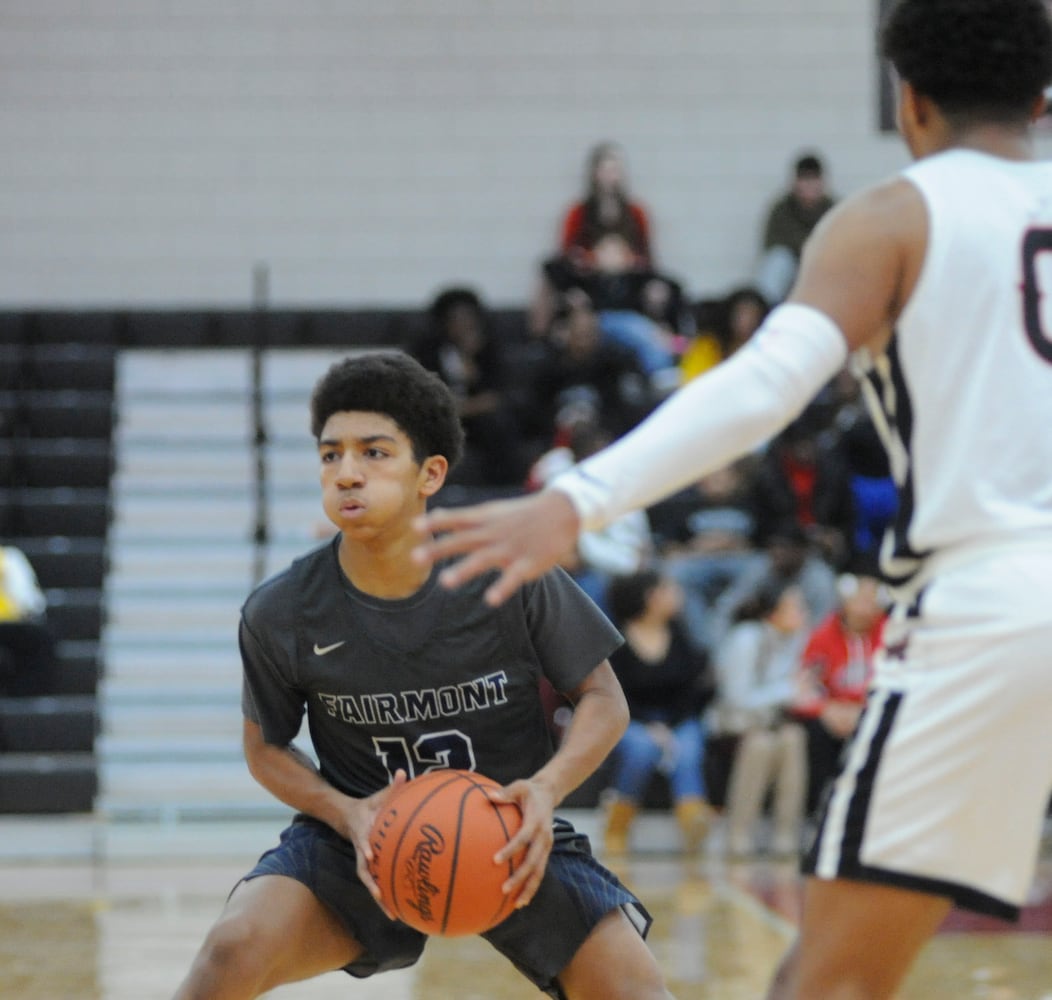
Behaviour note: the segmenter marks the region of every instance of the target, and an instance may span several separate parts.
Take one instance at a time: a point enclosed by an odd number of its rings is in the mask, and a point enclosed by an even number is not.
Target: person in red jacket
[[[644,269],[651,266],[650,228],[648,216],[643,206],[628,195],[623,154],[618,144],[605,142],[597,145],[589,154],[587,170],[587,188],[583,199],[570,207],[563,220],[560,237],[560,251],[580,266],[602,269],[625,270],[632,268]],[[617,261],[608,260],[617,252]]]
[[[812,632],[801,659],[801,694],[792,712],[807,728],[809,772],[808,813],[814,813],[827,782],[836,772],[837,761],[861,714],[873,668],[874,655],[881,643],[886,616],[881,586],[875,576],[844,574],[838,580],[839,605]]]

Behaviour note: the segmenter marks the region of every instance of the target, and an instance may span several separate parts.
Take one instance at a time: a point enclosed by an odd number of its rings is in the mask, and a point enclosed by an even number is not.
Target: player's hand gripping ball
[[[474,772],[459,770],[431,771],[404,784],[375,818],[369,840],[373,854],[370,871],[388,911],[413,928],[430,935],[456,936],[482,933],[504,920],[513,908],[514,896],[502,893],[501,886],[514,870],[522,855],[498,865],[493,857],[521,827],[522,817],[516,804],[492,802],[485,790],[499,788],[499,783]]]

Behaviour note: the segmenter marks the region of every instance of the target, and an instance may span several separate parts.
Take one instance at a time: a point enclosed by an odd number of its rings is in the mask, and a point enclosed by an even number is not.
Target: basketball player
[[[367,840],[372,819],[405,778],[443,767],[472,769],[498,780],[523,812],[523,827],[498,855],[504,861],[526,846],[526,858],[505,884],[518,909],[484,937],[542,990],[567,1000],[668,998],[660,972],[643,939],[651,920],[637,898],[591,856],[587,839],[552,813],[560,801],[599,766],[627,727],[627,704],[606,657],[622,642],[618,633],[561,569],[547,575],[499,610],[483,604],[480,587],[451,594],[410,558],[417,537],[411,527],[460,454],[463,438],[452,398],[443,383],[404,353],[368,354],[333,366],[317,385],[312,400],[312,429],[318,441],[323,509],[340,534],[252,592],[243,610],[239,636],[244,670],[244,748],[250,772],[267,790],[299,812],[277,846],[237,885],[176,995],[179,1000],[251,998],[280,985],[341,968],[358,977],[410,965],[420,956],[426,937],[386,915],[366,866],[373,856]],[[542,675],[577,704],[567,734],[554,755],[541,700]],[[292,745],[305,710],[320,769]]]
[[[497,605],[566,550],[578,532],[663,497],[762,443],[790,421],[847,360],[858,375],[884,437],[900,492],[900,513],[883,547],[883,569],[898,597],[874,687],[810,853],[798,955],[783,968],[771,997],[888,998],[952,905],[1010,918],[1016,915],[1031,881],[1052,773],[1052,345],[1052,165],[1033,160],[1031,126],[1052,73],[1052,30],[1043,0],[899,0],[884,23],[883,48],[898,73],[899,126],[916,163],[899,175],[847,200],[825,218],[812,237],[790,300],[771,314],[758,337],[726,363],[683,388],[640,427],[536,496],[503,504],[432,513],[419,526],[446,536],[420,545],[419,561],[463,554],[442,581],[456,587],[492,566],[502,570],[486,599]]]

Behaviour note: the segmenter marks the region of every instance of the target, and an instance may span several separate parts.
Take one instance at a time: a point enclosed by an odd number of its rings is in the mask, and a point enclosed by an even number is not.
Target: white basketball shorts
[[[1014,920],[1031,884],[1052,787],[1052,546],[1030,543],[968,553],[967,557],[936,558],[931,572],[894,606],[866,708],[824,803],[820,825],[804,863],[804,871],[819,878],[876,882],[948,897],[963,908]]]

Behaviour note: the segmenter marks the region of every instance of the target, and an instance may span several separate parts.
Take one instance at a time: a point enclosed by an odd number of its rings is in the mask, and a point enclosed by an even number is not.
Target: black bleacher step
[[[0,753],[64,753],[92,751],[98,730],[98,715],[95,697],[88,695],[44,696],[46,697],[0,698]]]
[[[118,314],[108,310],[68,311],[41,311],[32,316],[32,339],[38,343],[83,343],[97,345],[117,345],[120,324]]]
[[[105,536],[112,518],[112,507],[109,490],[97,487],[61,487],[0,489],[0,509],[6,510],[7,535],[14,537],[32,536],[99,537]]]
[[[101,438],[76,439],[72,438],[38,439],[24,439],[17,440],[15,458],[22,485],[35,488],[76,487],[93,487],[100,488],[108,486],[114,469],[113,445],[111,439]]]
[[[258,346],[263,347],[286,345],[298,345],[303,343],[303,330],[306,324],[306,313],[302,311],[274,310],[247,311],[243,310],[228,310],[213,313],[214,333],[217,344],[225,348],[234,348]]]
[[[110,392],[114,391],[117,348],[112,345],[90,344],[73,342],[61,343],[38,343],[33,344],[26,349],[28,359],[24,369],[23,387],[29,389],[60,389],[97,390]]]
[[[58,695],[95,695],[103,672],[103,666],[100,642],[88,640],[57,641],[52,682],[52,693]]]
[[[19,343],[6,343],[0,343],[0,390],[11,391],[21,387],[24,383],[28,357],[26,349]]]
[[[49,588],[45,592],[48,603],[47,620],[56,640],[97,640],[100,636],[105,620],[103,594],[101,588],[86,587],[82,588]]]
[[[91,812],[98,789],[98,778],[95,756],[91,753],[27,754],[14,753],[0,754],[0,814],[70,813]]]
[[[122,334],[122,342],[131,347],[152,347],[203,348],[213,346],[215,342],[213,331],[213,317],[210,312],[177,310],[158,310],[154,311],[133,311],[127,315]]]
[[[31,438],[110,438],[115,420],[112,392],[94,389],[59,388],[16,391],[0,394],[0,413],[13,412],[19,428]]]
[[[19,539],[18,545],[30,562],[42,588],[79,588],[98,589],[102,587],[107,565],[106,541],[100,538],[83,538],[47,537]]]

